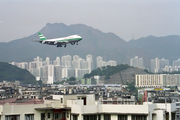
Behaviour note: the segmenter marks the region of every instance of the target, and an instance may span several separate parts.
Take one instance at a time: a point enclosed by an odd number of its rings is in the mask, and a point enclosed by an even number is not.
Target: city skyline
[[[93,55],[87,54],[85,58],[87,59],[84,59],[77,55],[72,55],[74,56],[69,55],[65,55],[60,57],[56,57],[56,59],[52,60],[48,57],[47,56],[44,60],[38,56],[35,58],[30,62],[13,62],[10,64],[18,66],[19,68],[26,69],[32,74],[34,75],[37,81],[41,80],[45,83],[52,84],[55,82],[59,82],[70,77],[83,78],[84,75],[87,74],[91,73],[91,71],[97,68],[107,66],[116,66],[117,62],[112,60],[106,61],[104,61],[102,56],[100,56],[96,57],[96,61],[94,62],[93,59]],[[153,73],[167,72],[180,71],[180,59],[172,61],[172,66],[169,65],[169,60],[165,59],[164,58],[160,59],[156,57],[155,59],[151,59],[151,68],[145,68],[143,62],[143,58],[141,57],[135,56],[135,58],[131,58],[130,61],[130,66],[137,67],[143,69],[149,69],[147,70]],[[95,68],[93,67],[96,62],[96,66]]]
[[[35,76],[37,81],[41,80],[45,83],[52,84],[55,82],[59,82],[63,80],[62,79],[70,77],[78,77],[82,78],[84,75],[85,74],[89,74],[93,69],[93,56],[89,54],[87,56],[86,54],[86,59],[81,58],[77,55],[72,56],[68,55],[61,56],[61,58],[57,56],[55,60],[52,60],[48,57],[44,60],[38,56],[35,58],[34,58],[32,62],[19,62],[21,63],[15,62],[13,62],[10,64],[15,65],[21,68],[26,69],[32,74]],[[98,61],[98,67],[101,67],[109,65],[111,66],[115,66],[117,65],[116,61],[110,60],[106,62],[107,61],[103,61],[103,59],[101,56],[102,60]],[[99,55],[98,57],[100,57]]]
[[[153,66],[155,69],[161,69],[164,68],[164,70],[168,72],[172,72],[174,70],[171,70],[167,71],[166,69],[176,69],[174,68],[168,68],[171,67],[179,67],[177,68],[179,69],[174,71],[178,71],[180,68],[180,67],[177,66],[180,66],[180,59],[174,60],[173,60],[171,65],[169,62],[169,60],[165,59],[164,58],[160,59],[157,57],[153,59],[151,59],[151,68],[145,68],[144,66],[143,58],[141,57],[135,56],[134,58],[130,58],[130,60],[128,64],[131,66],[140,68],[145,69],[150,69],[149,71],[153,72],[152,70]],[[87,60],[88,62],[88,59],[92,60],[92,61],[96,60],[97,61],[92,64],[96,64],[92,66],[91,67],[90,71],[99,67],[108,66],[106,65],[115,66],[117,65],[117,62],[114,60],[104,61],[102,56],[97,56],[95,60],[93,57],[94,56],[89,54],[87,55],[86,55],[85,59],[84,59],[77,55],[72,55],[74,56],[69,55],[65,55],[61,57],[61,60],[60,59],[60,57],[56,57],[56,60],[50,60],[50,58],[48,57],[45,58],[48,63],[49,64],[60,65],[60,61],[61,61],[65,61],[63,60],[65,56],[69,57],[69,60],[73,63],[66,61],[67,68],[68,66],[70,67],[72,63],[72,66],[76,66],[75,60],[81,59],[80,60],[82,61]],[[18,62],[22,64],[18,65],[22,68],[27,69],[27,66],[24,64],[28,62]],[[34,58],[34,61],[39,60],[37,61],[42,61],[43,59],[44,58],[39,58],[39,56],[36,57],[38,58]],[[155,60],[156,62],[152,64],[152,60],[153,61]],[[63,65],[66,63],[62,62],[61,65]],[[156,70],[155,71],[154,73],[159,72]],[[99,62],[98,64],[97,62],[98,60]],[[157,63],[158,60],[158,65]],[[15,62],[10,62],[13,63]],[[164,64],[163,62],[164,60]],[[89,62],[88,64],[90,64]],[[88,57],[89,55],[89,58]],[[160,62],[162,63],[159,63]]]

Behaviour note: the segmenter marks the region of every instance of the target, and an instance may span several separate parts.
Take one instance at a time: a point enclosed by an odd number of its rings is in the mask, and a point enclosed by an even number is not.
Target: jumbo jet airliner
[[[40,40],[32,40],[34,41],[42,43],[42,44],[55,45],[58,47],[62,47],[64,45],[65,48],[66,46],[66,45],[70,43],[72,45],[76,45],[74,44],[78,45],[78,42],[82,40],[82,37],[78,35],[73,35],[65,37],[59,38],[50,39],[46,39],[44,35],[43,34],[39,32],[39,34],[38,32]]]

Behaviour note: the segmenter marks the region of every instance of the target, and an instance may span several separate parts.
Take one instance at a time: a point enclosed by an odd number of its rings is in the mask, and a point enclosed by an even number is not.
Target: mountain
[[[171,36],[157,37],[153,36],[149,36],[144,38],[141,38],[136,40],[132,40],[127,43],[129,43],[134,46],[138,47],[138,48],[149,52],[154,56],[151,56],[151,59],[154,59],[156,57],[161,58],[159,59],[164,58],[170,60],[170,65],[173,60],[176,60],[180,58],[180,36],[174,35],[169,35]]]
[[[0,62],[0,82],[6,81],[10,82],[14,82],[16,80],[20,81],[21,83],[28,84],[35,84],[36,82],[35,77],[30,73],[29,72],[29,71],[25,69],[21,69],[16,66],[3,62]]]
[[[53,24],[47,23],[46,26],[34,34],[24,38],[11,41],[7,43],[0,42],[0,61],[7,62],[13,62],[11,61],[20,62],[28,62],[32,61],[35,57],[39,56],[44,59],[49,56],[52,61],[58,56],[60,57],[64,55],[78,55],[82,58],[85,58],[86,55],[89,54],[93,55],[94,59],[94,63],[96,63],[96,56],[102,56],[104,61],[113,60],[117,61],[119,65],[120,63],[130,63],[130,58],[134,58],[136,56],[142,57],[147,68],[150,66],[150,59],[157,57],[161,58],[162,56],[166,59],[175,60],[179,57],[180,50],[179,41],[180,36],[172,36],[158,37],[150,36],[127,42],[122,39],[113,33],[105,33],[97,29],[92,28],[92,27],[81,24],[73,24],[68,26],[62,23],[55,23]],[[66,48],[62,47],[63,48],[57,48],[56,46],[46,45],[31,41],[34,39],[39,39],[38,32],[43,33],[47,38],[51,38],[62,37],[70,35],[77,34],[83,37],[82,41],[79,42],[79,45],[72,45],[68,44]]]
[[[79,42],[79,45],[70,45],[70,44],[65,48],[56,48],[56,46],[54,46],[46,45],[30,41],[33,39],[39,39],[38,34],[38,32],[25,38],[14,40],[10,42],[6,43],[0,43],[0,61],[9,62],[15,61],[18,62],[27,61],[32,61],[35,57],[39,56],[45,59],[45,57],[51,57],[49,58],[54,59],[58,56],[69,55],[78,55],[83,58],[88,54],[92,54],[94,58],[94,62],[95,61],[97,56],[101,56],[103,57],[105,61],[111,60],[115,60],[119,63],[129,63],[130,58],[135,56],[136,55],[145,57],[147,54],[147,52],[140,49],[129,44],[125,41],[116,35],[112,33],[104,33],[99,30],[93,28],[82,24],[76,24],[70,25],[68,26],[62,23],[56,23],[52,24],[48,23],[45,27],[40,30],[39,32],[42,32],[47,38],[51,38],[62,37],[74,34],[78,34],[83,37],[83,40]]]

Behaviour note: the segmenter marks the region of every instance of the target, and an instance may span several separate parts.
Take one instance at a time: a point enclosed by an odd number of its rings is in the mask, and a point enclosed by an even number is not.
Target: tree
[[[135,83],[133,82],[128,83],[130,82],[128,82],[126,83],[128,87],[126,88],[129,89],[130,92],[135,93],[137,94],[138,92],[137,88],[135,87]]]
[[[63,81],[59,82],[59,84],[65,84],[63,83],[67,81],[63,80],[61,80]]]
[[[42,84],[42,80],[38,80],[40,81],[37,81],[37,84],[41,86]]]
[[[75,81],[77,79],[75,77],[71,77],[67,80],[70,81]]]
[[[91,75],[90,74],[86,74],[85,73],[84,78],[91,78]]]

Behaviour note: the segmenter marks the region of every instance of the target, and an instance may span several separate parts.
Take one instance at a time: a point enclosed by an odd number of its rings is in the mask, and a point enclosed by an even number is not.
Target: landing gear
[[[55,46],[58,47],[62,47],[62,44],[59,43]],[[64,47],[68,46],[66,45],[65,43]]]
[[[57,44],[56,48],[57,47],[62,47],[62,45],[61,44]]]
[[[71,45],[74,45],[75,43],[76,42],[71,42]]]
[[[76,45],[78,45],[78,42],[76,42]]]

